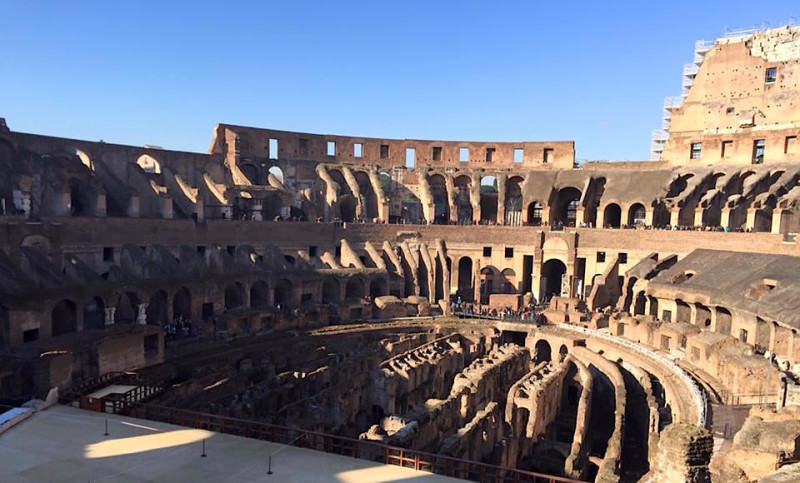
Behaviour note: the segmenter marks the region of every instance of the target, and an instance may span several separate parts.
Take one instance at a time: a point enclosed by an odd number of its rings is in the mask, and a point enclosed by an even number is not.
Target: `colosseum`
[[[13,119],[0,120],[0,439],[0,460],[11,481],[55,481],[42,476],[62,472],[66,481],[184,481],[169,473],[151,474],[166,459],[202,481],[322,481],[355,462],[377,473],[347,481],[464,480],[488,482],[781,482],[800,481],[800,150],[800,26],[739,32],[696,43],[692,62],[684,67],[680,95],[663,101],[663,128],[653,132],[651,161],[577,163],[573,141],[486,142],[364,138],[217,124],[206,153],[68,139],[13,131]],[[130,449],[162,435],[160,446]],[[191,463],[183,462],[183,447],[193,448]],[[301,471],[316,471],[317,479],[298,477]]]

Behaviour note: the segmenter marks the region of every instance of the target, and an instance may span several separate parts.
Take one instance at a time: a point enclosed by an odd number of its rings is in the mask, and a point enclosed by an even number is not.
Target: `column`
[[[507,179],[506,175],[498,175],[497,179],[498,185],[497,212],[497,217],[496,222],[500,225],[504,224],[505,220],[505,209],[506,187],[506,183]]]

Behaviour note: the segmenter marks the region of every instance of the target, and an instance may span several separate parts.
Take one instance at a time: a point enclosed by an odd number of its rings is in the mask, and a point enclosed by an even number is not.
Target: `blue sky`
[[[575,140],[578,159],[647,159],[651,130],[659,126],[663,97],[679,94],[682,65],[691,61],[695,39],[714,38],[725,30],[765,23],[777,25],[800,17],[800,1],[544,2],[328,2],[324,1],[250,2],[45,2],[10,0],[3,4],[0,20],[0,114],[13,130],[136,145],[151,144],[173,149],[206,152],[214,124],[220,122],[309,132],[401,138],[479,140]]]

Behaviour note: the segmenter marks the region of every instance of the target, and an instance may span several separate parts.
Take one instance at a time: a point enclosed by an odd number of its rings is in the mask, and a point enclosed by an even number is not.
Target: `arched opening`
[[[259,181],[258,168],[254,165],[250,163],[243,163],[239,165],[239,169],[242,173],[252,185],[256,185],[260,184]]]
[[[370,283],[370,295],[373,299],[377,297],[384,296],[388,293],[386,280],[381,277],[372,279]]]
[[[354,173],[355,178],[359,188],[365,213],[364,216],[367,220],[374,220],[378,215],[378,200],[370,181],[367,173],[363,171],[359,171]]]
[[[51,313],[52,333],[53,337],[71,333],[77,332],[77,318],[76,303],[68,299],[63,299],[56,304],[53,308]]]
[[[512,294],[517,292],[517,288],[516,275],[514,270],[510,268],[506,268],[501,272],[503,279],[503,293],[508,294]]]
[[[132,324],[136,322],[140,303],[138,296],[132,292],[124,292],[119,297],[116,305],[115,318],[115,323],[119,324],[122,323]]]
[[[277,309],[285,309],[287,310],[292,308],[292,293],[293,287],[290,281],[282,278],[276,285],[274,291],[274,302]]]
[[[269,303],[269,289],[266,282],[260,280],[253,283],[250,290],[250,308],[260,308],[267,307]]]
[[[158,290],[151,295],[147,304],[146,312],[146,320],[147,324],[161,326],[166,325],[168,321],[168,296],[166,292],[162,290]]]
[[[467,257],[463,257],[459,260],[458,267],[458,283],[457,292],[459,297],[465,301],[473,301],[474,294],[473,277],[473,264],[471,258]]]
[[[646,217],[646,211],[644,205],[640,203],[636,203],[629,208],[628,217],[628,225],[632,227],[639,227],[645,225]]]
[[[89,170],[94,171],[94,165],[89,155],[79,149],[75,149],[75,154],[81,161]]]
[[[535,364],[539,364],[543,362],[552,362],[552,356],[551,347],[549,342],[544,339],[540,339],[535,343],[534,350],[534,357],[533,359]]]
[[[577,213],[581,196],[581,191],[572,187],[560,189],[557,197],[556,210],[550,215],[553,219],[551,225],[561,225],[567,227],[575,227],[577,222]]]
[[[507,225],[518,226],[522,224],[522,188],[523,178],[519,176],[513,176],[506,181],[505,206],[504,205],[505,213],[505,224]]]
[[[173,297],[173,320],[181,320],[190,321],[192,318],[191,308],[192,310],[192,298],[191,293],[187,287],[181,287],[175,294]]]
[[[268,177],[273,176],[276,180],[282,184],[285,184],[285,179],[284,174],[281,168],[277,166],[271,166],[268,170]]]
[[[637,296],[635,300],[634,309],[634,315],[644,315],[645,313],[646,301],[646,297],[644,291],[640,291]]]
[[[715,332],[726,335],[731,335],[732,321],[732,317],[731,312],[727,309],[723,307],[716,307],[716,321]]]
[[[568,355],[568,349],[566,345],[562,344],[559,350],[559,361],[562,362],[565,360]]]
[[[341,216],[341,220],[345,222],[353,222],[356,217],[356,202],[355,198],[351,195],[342,195],[339,199],[339,205]]]
[[[480,270],[480,285],[481,303],[486,305],[489,301],[489,296],[495,292],[495,274],[493,269],[489,267],[486,267]]]
[[[676,316],[675,321],[679,323],[690,323],[691,319],[691,310],[688,304],[682,300],[676,298]]]
[[[441,175],[435,174],[429,177],[429,182],[432,200],[434,205],[434,223],[439,224],[448,224],[450,215],[449,208],[449,202],[447,192],[445,178]]]
[[[614,203],[609,203],[605,208],[603,214],[603,218],[604,228],[620,228],[621,224],[621,210],[620,206]]]
[[[545,301],[549,300],[552,296],[559,296],[570,291],[564,286],[566,271],[566,265],[560,260],[556,259],[552,259],[545,262],[542,268],[541,289],[541,295],[540,300]]]
[[[649,315],[657,319],[659,318],[659,306],[657,297],[649,296],[648,297],[650,304],[650,308]]]
[[[339,284],[335,279],[331,278],[327,278],[323,280],[322,289],[322,303],[327,304],[335,304],[339,302]]]
[[[669,227],[671,222],[670,218],[670,214],[663,202],[659,202],[654,208],[652,225],[657,228],[662,228]]]
[[[755,216],[754,220],[753,231],[758,232],[771,232],[772,228],[772,209],[757,209],[755,212]]]
[[[498,183],[496,177],[492,176],[485,176],[481,178],[480,187],[480,195],[481,221],[490,222],[494,222],[497,220],[498,202]]]
[[[543,207],[541,203],[537,201],[529,203],[527,210],[527,221],[528,225],[533,226],[541,226],[543,221]]]
[[[84,305],[83,314],[83,324],[84,330],[92,330],[103,329],[105,325],[105,304],[102,298],[98,296],[88,298]]]
[[[470,193],[472,182],[471,177],[464,175],[454,178],[454,187],[456,194],[456,204],[458,212],[458,223],[464,225],[469,225],[473,223],[473,209],[470,197]]]
[[[783,209],[780,213],[780,221],[779,232],[785,235],[791,232],[793,228],[793,211],[788,209]]]
[[[638,279],[635,277],[630,277],[627,284],[625,288],[625,297],[623,301],[623,311],[630,312],[630,307],[633,302],[634,304],[634,286]]]
[[[365,294],[365,290],[364,283],[362,279],[358,277],[355,277],[348,280],[345,287],[345,295],[346,299],[351,300],[362,299]]]
[[[695,304],[696,320],[696,325],[703,329],[709,329],[711,325],[711,311],[707,306],[698,303]]]
[[[224,307],[229,310],[244,306],[244,288],[238,281],[225,287],[224,296]]]
[[[71,178],[68,183],[70,194],[70,216],[92,216],[96,214],[96,195],[95,190],[86,183],[75,178]]]
[[[142,168],[145,173],[161,174],[161,167],[159,162],[153,157],[147,154],[143,154],[137,159],[136,164]]]

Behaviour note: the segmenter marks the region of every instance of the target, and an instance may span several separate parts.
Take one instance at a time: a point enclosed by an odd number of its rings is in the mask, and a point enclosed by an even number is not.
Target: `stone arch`
[[[428,180],[430,188],[431,196],[434,207],[434,223],[439,224],[448,224],[450,217],[449,201],[448,196],[445,177],[439,173],[435,174],[429,175]]]
[[[346,299],[362,299],[365,295],[365,285],[363,280],[359,277],[351,277],[347,282],[345,288],[345,295]]]
[[[531,226],[541,226],[543,222],[543,205],[538,201],[533,201],[528,205],[527,212],[527,224]]]
[[[507,269],[502,270],[501,274],[503,278],[503,285],[502,292],[508,294],[512,294],[517,292],[517,285],[516,274],[514,270],[510,268],[505,268]]]
[[[464,256],[459,259],[458,266],[458,279],[457,294],[465,301],[472,301],[474,296],[473,273],[473,263],[471,257]]]
[[[556,197],[555,210],[551,210],[551,225],[555,225],[560,224],[566,227],[575,227],[578,222],[583,221],[578,219],[578,213],[580,200],[582,196],[582,192],[578,189],[573,187],[566,187],[559,190]]]
[[[473,209],[470,196],[472,181],[471,177],[467,175],[460,175],[454,178],[454,187],[456,194],[455,202],[457,210],[457,219],[459,224],[465,225],[469,225],[473,223]]]
[[[724,307],[715,307],[716,317],[716,322],[714,331],[726,335],[731,335],[732,325],[732,315],[730,311]]]
[[[261,184],[260,181],[259,171],[258,167],[254,164],[250,162],[241,162],[238,167],[242,174],[249,180],[252,185],[257,185]]]
[[[675,322],[682,323],[690,323],[691,319],[691,308],[687,303],[680,299],[675,300],[676,307],[676,311]]]
[[[388,294],[388,292],[386,280],[382,277],[376,277],[371,280],[369,290],[370,296],[373,298],[386,295]]]
[[[481,221],[497,221],[498,203],[498,182],[496,177],[492,175],[486,175],[481,178],[480,183],[480,193]]]
[[[181,319],[186,320],[191,320],[192,316],[192,296],[190,290],[186,287],[182,287],[173,295],[173,320]]]
[[[322,287],[322,294],[321,299],[323,304],[335,304],[340,302],[340,288],[339,284],[337,280],[331,277],[327,277],[323,280]]]
[[[283,170],[277,165],[272,165],[274,166],[269,167],[267,171],[267,175],[268,181],[271,174],[274,178],[282,184],[286,182]]]
[[[629,208],[628,213],[628,220],[627,224],[631,227],[637,227],[645,225],[646,221],[646,211],[645,206],[641,203],[635,203]]]
[[[293,289],[293,285],[288,279],[282,279],[275,285],[274,292],[274,304],[282,309],[291,309],[293,305],[293,299],[292,295]]]
[[[70,299],[63,299],[55,304],[51,312],[51,328],[53,337],[73,333],[77,331],[77,311],[75,302]]]
[[[541,287],[541,293],[540,300],[544,301],[553,296],[559,296],[562,294],[563,280],[566,275],[567,268],[563,261],[554,258],[546,261],[542,266]]]
[[[480,285],[481,303],[485,304],[489,302],[489,295],[496,293],[497,288],[495,281],[496,270],[492,266],[488,266],[481,269],[480,274]]]
[[[696,302],[695,307],[696,318],[695,320],[697,325],[701,328],[711,328],[711,310],[706,306]]]
[[[250,308],[261,308],[269,306],[269,289],[266,282],[262,280],[258,280],[251,285],[250,292]]]
[[[244,306],[244,288],[240,282],[234,282],[234,283],[227,285],[224,290],[224,307],[229,310]]]
[[[645,315],[646,302],[647,300],[644,291],[639,291],[635,299],[634,306],[633,315]]]
[[[83,307],[83,324],[84,330],[92,330],[103,329],[105,325],[105,303],[102,297],[98,296],[93,296],[86,300]]]
[[[548,341],[544,339],[540,339],[535,342],[534,348],[534,355],[533,359],[535,364],[539,364],[543,362],[552,362],[552,352],[551,347]]]
[[[137,158],[136,163],[145,173],[160,174],[161,172],[161,164],[156,158],[149,154],[144,153],[146,154],[142,154]]]
[[[603,219],[604,227],[615,228],[620,228],[621,224],[621,209],[619,205],[615,203],[608,203],[604,209],[603,215]]]
[[[150,325],[162,325],[169,322],[168,307],[168,294],[163,290],[158,290],[150,295],[145,312],[146,314],[146,322]]]
[[[521,225],[523,221],[522,216],[522,206],[523,202],[522,187],[524,180],[521,176],[511,176],[506,182],[504,212],[505,224],[515,226]]]
[[[137,294],[131,291],[127,291],[120,294],[117,301],[115,313],[115,323],[119,324],[122,323],[133,324],[137,321],[139,306],[141,302]]]

